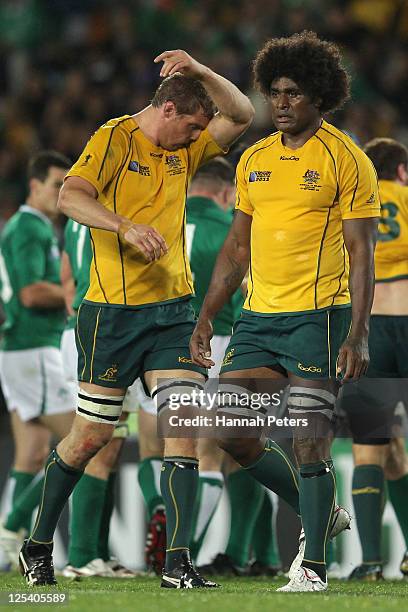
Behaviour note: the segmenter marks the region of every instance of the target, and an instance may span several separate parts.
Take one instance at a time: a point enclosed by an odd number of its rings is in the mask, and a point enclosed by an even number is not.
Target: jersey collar
[[[26,204],[20,206],[19,211],[27,213],[32,214],[38,217],[48,224],[53,225],[51,221],[45,214],[38,210]]]
[[[209,198],[204,197],[200,196],[192,196],[187,199],[187,212],[193,212],[201,216],[204,216],[214,218],[217,220],[230,224],[231,223],[232,215],[229,211],[225,211],[218,206],[214,201]]]

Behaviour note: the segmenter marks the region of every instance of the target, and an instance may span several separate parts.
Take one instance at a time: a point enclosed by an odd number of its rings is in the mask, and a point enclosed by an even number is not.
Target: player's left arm
[[[255,111],[248,97],[244,94],[232,83],[206,66],[198,62],[183,50],[174,50],[164,52],[154,59],[155,63],[163,61],[163,64],[160,75],[166,77],[178,72],[199,80],[202,84],[218,109],[218,112],[209,123],[207,128],[211,136],[221,149],[225,149],[235,141],[239,136],[245,132],[252,122]]]
[[[349,258],[350,267],[349,280],[349,288],[351,297],[352,313],[352,322],[349,334],[346,340],[340,348],[337,365],[338,371],[342,372],[344,380],[356,380],[366,373],[369,363],[368,337],[369,333],[369,320],[373,300],[375,280],[374,265],[374,251],[376,242],[378,218],[373,218],[352,219],[343,220],[343,235]]]

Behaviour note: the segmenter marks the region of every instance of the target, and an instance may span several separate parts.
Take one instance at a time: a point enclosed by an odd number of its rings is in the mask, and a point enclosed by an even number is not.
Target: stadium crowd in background
[[[51,148],[77,159],[90,134],[109,117],[122,116],[128,109],[144,106],[159,82],[159,70],[151,61],[165,42],[168,48],[183,47],[235,83],[243,91],[251,91],[251,64],[256,52],[267,38],[310,29],[340,45],[353,78],[353,104],[337,115],[335,123],[364,142],[375,136],[391,136],[403,142],[408,140],[406,120],[407,100],[405,93],[408,80],[408,4],[403,0],[227,0],[221,3],[216,0],[119,0],[113,3],[106,0],[4,0],[0,7],[0,140],[1,190],[0,225],[19,205],[24,194],[24,175],[27,158],[32,152],[41,148]],[[269,116],[263,100],[251,93],[257,113],[248,141],[252,142],[269,131]]]

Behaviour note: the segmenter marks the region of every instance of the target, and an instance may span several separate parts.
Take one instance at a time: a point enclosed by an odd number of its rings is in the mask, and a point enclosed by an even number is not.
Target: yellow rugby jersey
[[[385,180],[379,180],[379,186],[381,205],[381,216],[379,224],[379,231],[375,254],[375,268],[376,282],[388,282],[408,278],[408,188],[393,181]]]
[[[190,295],[193,291],[192,277],[186,251],[185,226],[185,207],[186,193],[189,181],[201,164],[224,151],[213,141],[207,129],[203,131],[198,140],[188,147],[171,152],[151,143],[144,135],[133,118],[128,115],[109,121],[98,129],[87,144],[82,154],[66,176],[78,176],[90,182],[98,192],[98,201],[108,209],[128,218],[135,223],[151,225],[165,238],[169,252],[157,261],[146,263],[142,255],[130,246],[120,242],[117,233],[91,228],[93,255],[90,276],[90,286],[85,298],[90,301],[119,305],[138,306],[178,299]]]
[[[296,313],[349,304],[350,300],[348,288],[348,260],[342,233],[342,219],[378,217],[380,213],[377,179],[372,163],[360,148],[347,136],[324,120],[316,133],[300,148],[293,150],[283,146],[281,132],[270,135],[245,151],[237,168],[237,208],[252,217],[250,270],[247,297],[243,309],[262,314]]]

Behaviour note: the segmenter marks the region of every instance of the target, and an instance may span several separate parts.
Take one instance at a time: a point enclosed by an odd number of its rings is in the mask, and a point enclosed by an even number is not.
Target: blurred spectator
[[[90,134],[109,117],[130,113],[148,102],[158,80],[159,68],[152,61],[156,54],[167,48],[184,48],[247,91],[251,89],[251,63],[256,52],[267,38],[311,28],[341,46],[345,61],[353,77],[353,100],[333,121],[353,134],[363,143],[374,136],[391,136],[408,144],[408,2],[402,0],[240,0],[98,0],[3,0],[0,5],[0,225],[9,210],[21,203],[24,196],[24,176],[27,157],[38,148],[54,148],[75,159],[81,151]],[[270,124],[267,105],[252,93],[258,116],[246,140],[250,143],[266,134]]]

